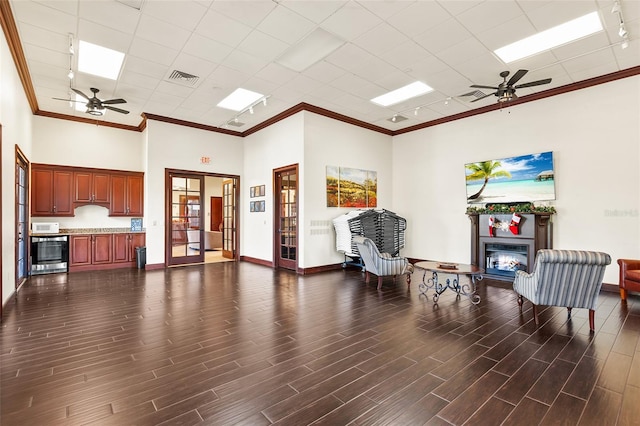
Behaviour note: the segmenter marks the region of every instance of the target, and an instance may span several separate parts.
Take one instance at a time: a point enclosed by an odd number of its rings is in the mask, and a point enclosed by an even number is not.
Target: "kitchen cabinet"
[[[73,216],[72,189],[73,179],[73,175],[71,171],[64,169],[59,170],[51,167],[38,167],[32,166],[31,178],[31,216]]]
[[[103,204],[108,206],[110,199],[110,174],[105,172],[96,172],[80,170],[74,172],[74,203],[79,204]]]
[[[69,262],[70,272],[74,267],[107,264],[112,263],[112,248],[113,234],[83,234],[81,235],[71,235],[69,243]]]
[[[138,217],[143,216],[144,188],[144,174],[140,172],[130,172],[114,170],[85,168],[31,163],[31,216],[74,216],[75,207],[91,204],[102,206],[109,209],[109,216],[125,216]]]
[[[111,187],[110,216],[143,216],[143,174],[113,174],[111,177]]]
[[[144,246],[146,238],[145,233],[97,233],[95,234],[72,234],[69,239],[69,272],[102,270],[118,268],[136,267],[136,248]]]
[[[113,234],[113,263],[136,262],[136,247],[141,247],[145,245],[145,233],[125,233],[121,234]]]

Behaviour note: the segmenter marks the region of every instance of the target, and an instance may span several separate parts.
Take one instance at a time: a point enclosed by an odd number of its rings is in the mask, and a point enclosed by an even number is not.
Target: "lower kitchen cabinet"
[[[69,272],[86,271],[130,267],[135,267],[136,263],[135,254],[135,248],[144,245],[145,241],[145,233],[107,233],[105,234],[89,234],[71,235],[69,242]]]
[[[113,263],[121,263],[136,262],[136,248],[145,245],[145,234],[141,233],[125,233],[121,234],[113,234],[114,243],[113,246]]]

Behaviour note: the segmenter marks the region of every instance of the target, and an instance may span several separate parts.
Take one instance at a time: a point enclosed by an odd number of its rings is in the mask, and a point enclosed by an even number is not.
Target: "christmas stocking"
[[[510,230],[513,235],[519,235],[519,225],[521,218],[520,214],[514,213],[513,213],[509,227]]]
[[[494,224],[495,226],[495,221],[493,216],[489,216],[488,220],[489,228],[489,236],[494,237],[495,235],[495,229]]]

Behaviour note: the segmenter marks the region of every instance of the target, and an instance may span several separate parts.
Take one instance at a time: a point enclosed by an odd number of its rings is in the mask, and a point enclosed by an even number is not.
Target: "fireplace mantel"
[[[492,268],[488,264],[490,260],[488,255],[494,250],[498,250],[508,252],[508,247],[512,246],[518,254],[514,254],[515,258],[519,256],[525,258],[522,269],[531,272],[536,253],[539,249],[552,248],[552,232],[551,213],[522,213],[519,228],[519,233],[516,235],[508,229],[493,228],[494,236],[490,235],[489,217],[493,218],[495,222],[510,223],[513,214],[468,214],[471,224],[471,264],[484,268],[486,277],[500,280],[511,281],[515,273]]]

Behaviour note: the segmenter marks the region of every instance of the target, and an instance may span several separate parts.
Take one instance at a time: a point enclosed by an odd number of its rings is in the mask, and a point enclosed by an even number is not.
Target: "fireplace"
[[[485,269],[484,277],[507,281],[514,280],[516,270],[531,272],[537,250],[545,248],[552,248],[550,214],[522,214],[519,226],[510,229],[508,225],[511,221],[511,214],[497,214],[493,215],[483,214],[468,214],[471,221],[471,263]],[[493,222],[498,227],[490,226],[490,218],[493,218]]]

